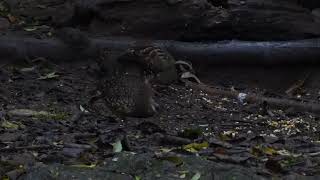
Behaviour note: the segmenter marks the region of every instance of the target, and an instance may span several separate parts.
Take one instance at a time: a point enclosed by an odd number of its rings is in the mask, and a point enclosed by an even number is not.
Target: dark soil
[[[15,169],[22,165],[27,169],[41,162],[45,164],[60,163],[68,165],[81,164],[94,164],[101,165],[114,155],[112,143],[121,140],[124,150],[139,153],[154,153],[166,149],[171,150],[174,155],[190,153],[180,145],[189,144],[194,141],[200,143],[209,142],[210,146],[204,150],[196,150],[195,152],[217,163],[222,162],[228,162],[258,168],[267,174],[278,173],[289,173],[298,172],[303,175],[313,175],[318,173],[319,131],[318,115],[305,112],[296,112],[289,109],[270,109],[260,104],[249,104],[243,105],[236,99],[232,99],[221,96],[211,96],[203,92],[187,88],[182,84],[175,84],[168,86],[153,86],[158,93],[156,100],[160,106],[160,112],[150,119],[132,118],[120,119],[111,117],[109,111],[104,105],[103,101],[99,101],[89,108],[87,101],[95,94],[95,76],[92,75],[93,67],[92,63],[74,63],[66,64],[39,66],[33,69],[24,69],[35,67],[35,64],[19,65],[10,64],[2,68],[2,84],[1,139],[1,174]],[[52,114],[44,114],[24,115],[12,111],[26,109],[36,111],[45,111]],[[261,94],[268,94],[265,90],[247,87],[242,89],[240,85],[234,84],[235,89],[240,88],[244,92],[255,92]],[[305,91],[301,98],[317,99],[318,94],[311,91]],[[56,72],[56,78],[42,80],[37,78],[51,72]],[[269,96],[282,98],[284,95],[269,93]],[[231,86],[221,84],[217,86],[224,89]],[[80,106],[90,111],[87,113],[81,111]],[[228,81],[226,78],[219,81]],[[268,163],[274,164],[269,167]],[[280,166],[273,169],[275,165]]]
[[[55,178],[62,179],[76,177],[80,180],[79,174],[84,173],[86,178],[104,176],[110,179],[150,179],[159,178],[159,174],[168,179],[191,178],[199,172],[202,179],[212,179],[216,177],[229,178],[225,175],[234,173],[233,177],[238,179],[257,178],[265,179],[276,177],[298,178],[319,175],[320,160],[319,127],[319,115],[308,112],[300,112],[290,108],[271,108],[264,102],[252,104],[242,103],[237,99],[214,95],[187,87],[182,83],[167,85],[152,84],[156,92],[155,100],[160,106],[160,110],[155,116],[148,118],[122,118],[113,116],[102,99],[93,104],[88,103],[91,98],[97,94],[97,65],[92,61],[54,64],[47,60],[33,61],[27,59],[25,63],[1,63],[0,76],[0,177],[15,179],[38,179]],[[199,66],[196,70],[200,80],[217,88],[228,90],[234,89],[246,93],[255,93],[269,97],[319,103],[319,89],[317,67],[280,67],[276,68],[256,67],[211,67],[210,69]],[[16,17],[26,20],[27,24],[21,26],[17,23],[8,28],[6,34],[27,35],[43,38],[51,37],[54,27],[27,22],[29,15]],[[298,81],[305,81],[293,94],[289,95],[284,92]],[[176,35],[163,33],[159,37],[179,39]],[[54,10],[58,9],[59,3],[53,5],[49,3],[46,7],[41,6],[37,8],[44,9],[54,5]],[[135,158],[121,156],[131,151],[136,154]],[[137,37],[134,31],[123,33],[127,35],[132,33]],[[306,37],[315,37],[315,33],[306,35]],[[19,12],[31,13],[21,8]],[[106,171],[108,175],[98,174]],[[222,4],[224,9],[230,6]],[[289,33],[288,38],[296,34]],[[157,162],[166,163],[157,166]],[[50,176],[41,176],[49,172]],[[114,35],[111,30],[107,35]],[[148,164],[149,159],[155,164]],[[52,22],[45,18],[44,22]],[[299,33],[301,38],[305,33]],[[221,37],[221,33],[214,36]],[[119,153],[119,146],[123,147]]]

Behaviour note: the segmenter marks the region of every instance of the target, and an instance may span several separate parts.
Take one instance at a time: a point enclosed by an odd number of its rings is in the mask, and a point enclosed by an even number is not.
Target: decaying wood
[[[319,63],[320,55],[320,39],[309,39],[307,40],[291,41],[269,42],[230,41],[226,41],[213,43],[193,43],[174,41],[157,40],[148,42],[152,45],[166,48],[177,60],[182,59],[191,61],[195,66],[200,64],[205,65],[223,65],[227,64],[236,65],[267,65],[310,64],[315,64]],[[82,60],[86,60],[89,58],[97,58],[100,49],[108,49],[110,52],[117,51],[121,52],[137,45],[145,43],[145,40],[138,39],[120,38],[90,39],[90,44],[87,48],[80,51],[65,44],[61,41],[56,39],[48,39],[42,40],[31,38],[0,37],[0,55],[1,61],[12,59],[19,59],[43,57],[54,62],[72,62]]]
[[[75,2],[74,12],[70,12],[58,19],[65,19],[67,15],[73,15],[70,22],[71,26],[84,26],[88,28],[91,33],[107,36],[122,36],[143,37],[162,39],[185,40],[197,40],[202,39],[211,40],[228,39],[257,40],[287,40],[311,38],[320,36],[319,28],[320,24],[317,17],[312,14],[310,10],[301,6],[311,0],[302,1],[302,5],[296,0],[228,0],[166,0],[111,0],[83,0]],[[312,4],[312,8],[319,7],[319,2]],[[52,16],[57,16],[55,10]]]
[[[319,7],[319,2],[311,4],[311,1],[300,1],[300,5],[298,0],[245,0],[247,1],[237,0],[228,0],[231,4],[230,13],[232,17],[231,20],[233,24],[232,28],[234,33],[233,38],[237,38],[255,40],[277,40],[300,39],[315,37],[319,37],[320,33],[319,29],[320,23],[316,21],[318,18],[312,15],[311,11],[303,6],[311,6],[315,8]],[[244,4],[240,3],[244,2]]]
[[[295,109],[298,111],[306,111],[316,113],[320,113],[320,104],[307,102],[307,103],[300,102],[293,100],[286,99],[282,99],[266,97],[255,94],[246,94],[246,95],[242,97],[241,101],[244,101],[250,103],[257,103],[266,102],[269,106],[277,108],[288,108],[290,107]],[[189,87],[200,90],[212,95],[220,95],[229,97],[239,99],[240,93],[236,91],[229,91],[218,89],[212,88],[204,84],[198,84],[187,81],[186,84]]]

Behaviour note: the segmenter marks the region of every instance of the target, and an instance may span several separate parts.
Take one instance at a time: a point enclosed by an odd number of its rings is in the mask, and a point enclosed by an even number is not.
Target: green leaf
[[[202,143],[193,143],[183,146],[183,149],[190,152],[198,152],[200,150],[205,149],[209,147],[209,143],[208,142],[204,142]]]
[[[117,140],[116,142],[112,144],[113,148],[113,152],[117,153],[121,152],[123,148],[122,145],[121,140]]]
[[[38,119],[46,119],[59,120],[63,120],[67,118],[68,116],[68,114],[63,112],[52,113],[44,111],[36,111],[28,109],[13,109],[15,110],[11,110],[7,113],[11,116],[26,117],[30,117]]]
[[[6,129],[10,129],[17,130],[19,127],[19,125],[15,123],[13,123],[5,120],[1,123],[1,127],[2,127]]]
[[[96,166],[96,164],[92,164],[88,165],[84,164],[80,164],[76,165],[71,165],[71,167],[84,168],[95,168]]]
[[[6,175],[2,177],[1,180],[10,180],[10,178]]]
[[[199,180],[201,176],[200,172],[198,172],[190,179],[193,180]]]
[[[277,155],[278,154],[277,150],[274,149],[270,147],[265,147],[261,149],[263,150],[263,152],[268,155]]]
[[[251,150],[251,154],[252,154],[256,156],[270,155],[271,156],[277,155],[279,154],[277,150],[271,147],[261,146],[262,145],[258,145],[254,147],[253,146]]]
[[[59,77],[60,76],[55,73],[57,72],[52,72],[50,73],[49,73],[43,76],[41,76],[37,79],[41,80],[52,79]]]
[[[43,111],[36,111],[28,109],[12,109],[14,110],[10,110],[8,113],[9,115],[16,116],[25,117],[40,116],[49,116],[50,114],[49,112]]]
[[[139,176],[135,176],[135,180],[140,180],[143,179]]]

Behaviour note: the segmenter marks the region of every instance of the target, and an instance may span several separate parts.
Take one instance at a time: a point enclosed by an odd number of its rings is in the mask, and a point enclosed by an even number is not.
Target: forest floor
[[[103,101],[95,103],[92,107],[88,107],[88,101],[95,95],[96,79],[92,74],[94,67],[92,63],[84,62],[69,64],[51,64],[47,62],[35,62],[20,64],[8,64],[1,69],[1,112],[0,137],[1,165],[0,172],[14,177],[24,173],[40,173],[37,168],[52,164],[62,164],[68,167],[77,167],[81,170],[93,169],[119,162],[113,173],[128,173],[130,177],[134,176],[146,179],[157,176],[157,168],[164,172],[158,172],[164,179],[171,178],[191,177],[199,172],[203,178],[222,177],[232,174],[234,168],[226,165],[245,167],[248,171],[240,171],[240,175],[234,174],[236,178],[246,178],[259,175],[263,178],[286,175],[319,175],[320,152],[318,115],[306,112],[298,112],[288,109],[273,109],[266,107],[262,104],[242,104],[238,100],[222,96],[213,96],[201,91],[187,87],[182,84],[173,84],[169,86],[153,86],[158,93],[155,98],[160,107],[160,111],[153,117],[144,119],[138,118],[117,119],[111,118],[108,110],[104,105]],[[148,157],[150,162],[156,160],[163,163],[169,174],[150,164],[136,165],[129,165],[125,163],[128,159],[121,160],[116,158],[122,151],[131,152],[138,162]],[[235,89],[248,93],[253,92],[279,98],[287,98],[276,93],[272,93],[257,88],[243,87],[233,84]],[[299,99],[317,99],[318,91],[304,91],[303,95],[299,95]],[[62,173],[58,175],[52,172],[45,171],[47,176],[70,177]],[[210,84],[223,89],[231,88],[232,86],[220,84]],[[215,165],[221,164],[229,169],[217,171]],[[197,158],[201,158],[206,165],[198,165]],[[195,165],[183,158],[193,157]],[[79,172],[71,175],[78,177]],[[210,82],[200,76],[204,82]],[[227,78],[223,80],[230,83]]]
[[[320,169],[320,133],[319,114],[297,111],[290,108],[271,108],[265,103],[242,103],[238,100],[220,95],[211,95],[206,92],[188,87],[181,83],[166,86],[152,85],[156,92],[155,100],[160,106],[160,111],[152,118],[129,118],[123,119],[111,117],[109,112],[102,100],[90,106],[88,102],[96,93],[96,65],[91,62],[79,62],[54,64],[42,59],[35,61],[29,60],[23,63],[1,63],[0,71],[0,178],[7,179],[134,179],[268,179],[276,177],[287,179],[319,179]],[[293,68],[284,78],[278,77],[280,72],[288,69],[278,68],[275,74],[271,68],[266,75],[262,73],[261,67],[256,69],[246,67],[239,71],[234,69],[214,67],[208,70],[196,69],[199,79],[209,85],[226,90],[235,90],[245,93],[253,93],[280,99],[291,99],[301,102],[319,102],[320,92],[316,85],[307,86],[309,80],[318,79],[319,76],[312,76],[313,70],[304,69],[303,75],[298,77],[289,75],[295,73],[297,69]],[[50,35],[50,26],[36,26],[23,27],[20,31],[8,32],[45,38]],[[289,95],[284,92],[298,82],[303,82],[295,89],[293,95]],[[264,78],[257,85],[255,81],[260,77]],[[6,24],[0,21],[0,28]]]

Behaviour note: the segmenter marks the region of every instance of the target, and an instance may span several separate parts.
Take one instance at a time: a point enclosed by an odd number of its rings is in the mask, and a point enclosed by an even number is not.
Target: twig
[[[320,156],[320,152],[314,152],[312,153],[307,154],[311,157]]]
[[[49,149],[57,147],[58,147],[60,146],[50,145],[30,145],[32,146],[27,146],[13,147],[9,147],[0,149],[0,152],[10,152],[14,151],[27,150],[36,150]]]
[[[300,79],[296,82],[288,89],[286,90],[286,94],[291,95],[295,94],[296,93],[298,89],[302,88],[302,85],[303,87],[306,81],[310,75],[310,72],[306,74],[303,78],[304,79]]]
[[[204,84],[198,84],[188,81],[187,80],[186,85],[192,88],[204,91],[209,94],[214,95],[221,95],[225,96],[239,99],[240,95],[245,95],[241,98],[247,102],[251,103],[264,102],[268,103],[270,106],[283,108],[286,107],[292,107],[298,110],[305,111],[307,111],[315,113],[320,113],[320,104],[314,103],[306,103],[300,102],[293,100],[284,99],[272,98],[261,96],[254,94],[245,94],[232,91],[229,91],[212,88]]]

